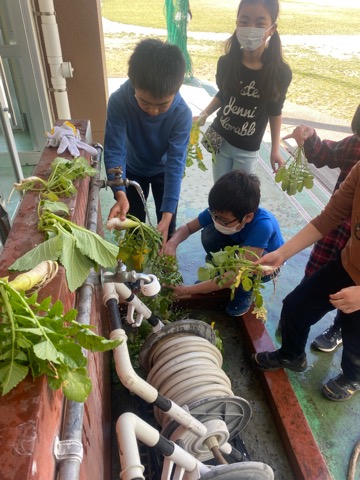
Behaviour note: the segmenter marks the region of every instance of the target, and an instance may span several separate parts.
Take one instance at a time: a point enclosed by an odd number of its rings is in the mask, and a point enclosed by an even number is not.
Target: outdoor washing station
[[[130,390],[155,407],[154,415],[161,428],[161,432],[130,412],[121,416],[117,423],[123,479],[132,480],[143,478],[143,469],[137,447],[137,439],[151,448],[157,447],[164,460],[161,479],[236,479],[240,478],[273,479],[272,468],[260,462],[243,462],[240,454],[230,443],[251,419],[251,410],[247,400],[233,395],[229,381],[221,368],[221,356],[214,346],[214,334],[207,324],[196,320],[181,322],[163,328],[146,308],[124,287],[121,269],[101,286],[89,280],[74,294],[69,291],[62,266],[56,278],[40,292],[40,296],[61,300],[66,310],[75,307],[79,312],[77,320],[96,325],[97,332],[105,337],[120,338],[123,342],[114,352],[117,373],[122,383]],[[112,353],[88,353],[88,369],[94,388],[85,404],[65,401],[61,391],[52,391],[43,377],[33,380],[28,378],[0,400],[1,479],[106,479],[110,478],[111,460],[111,397],[110,360]],[[295,476],[299,479],[326,479],[331,477],[284,371],[261,374],[269,402]],[[28,192],[24,196],[0,258],[0,276],[9,276],[8,268],[14,261],[43,240],[43,234],[37,230],[36,194]],[[126,338],[118,305],[119,300],[133,306],[138,314],[135,321],[150,320],[154,332],[145,343],[139,360],[149,372],[148,380],[140,379],[132,368],[126,346]],[[101,233],[102,223],[96,180],[86,178],[79,182],[77,195],[67,200],[74,222]],[[185,349],[192,359],[193,351],[203,350],[204,366],[198,366],[202,375],[210,360],[212,374],[196,394],[191,389],[201,382],[187,374],[178,379],[176,370],[164,368],[174,356],[176,365],[176,348]],[[263,325],[247,313],[242,320],[251,351],[272,349],[272,343]],[[34,174],[47,178],[51,162],[57,155],[55,149],[45,148]],[[90,121],[72,121],[86,142],[91,143]],[[155,280],[139,276],[144,289]],[[216,459],[217,467],[205,465],[212,458]],[[201,308],[201,301],[196,298],[196,305]],[[102,158],[100,148],[97,163]]]

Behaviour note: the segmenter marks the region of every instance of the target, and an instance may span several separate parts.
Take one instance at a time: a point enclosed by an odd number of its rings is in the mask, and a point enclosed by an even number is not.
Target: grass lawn
[[[284,45],[284,55],[293,70],[293,79],[288,92],[288,99],[298,105],[310,106],[319,111],[350,122],[360,98],[360,54],[336,58],[327,53],[321,54],[313,48],[303,45]],[[343,0],[341,6],[333,0],[282,0],[279,22],[279,35],[355,35],[359,35],[360,5],[357,0]],[[130,25],[166,29],[163,1],[147,0],[103,0],[102,12],[104,17],[110,20]],[[189,25],[189,32],[231,33],[234,29],[238,0],[229,0],[222,2],[215,0],[199,0],[191,3],[193,19]],[[135,45],[145,34],[122,32],[105,36],[107,70],[110,77],[127,77],[127,61]],[[223,42],[212,40],[197,40],[188,36],[188,50],[192,59],[194,76],[203,81],[214,81],[217,60],[223,51]],[[349,48],[354,51],[354,43]],[[166,31],[164,36],[159,38],[166,39]]]

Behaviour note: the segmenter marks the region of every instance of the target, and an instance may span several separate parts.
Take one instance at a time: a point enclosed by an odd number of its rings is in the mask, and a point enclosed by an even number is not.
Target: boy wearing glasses
[[[259,207],[260,199],[260,181],[256,175],[245,173],[238,169],[224,174],[214,185],[209,192],[208,201],[209,208],[203,211],[194,219],[179,228],[167,243],[164,253],[175,256],[177,246],[192,234],[202,229],[201,240],[207,255],[207,259],[211,260],[212,252],[217,252],[228,246],[236,245],[249,249],[248,259],[254,261],[254,253],[259,257],[280,247],[284,242],[278,222],[272,213],[263,208]],[[233,300],[228,303],[225,311],[232,316],[240,316],[245,314],[250,308],[252,301],[252,291],[247,292],[238,286]],[[227,287],[220,287],[214,279],[188,286],[170,286],[177,297],[195,294],[207,294]],[[270,281],[270,276],[264,277],[263,281]]]

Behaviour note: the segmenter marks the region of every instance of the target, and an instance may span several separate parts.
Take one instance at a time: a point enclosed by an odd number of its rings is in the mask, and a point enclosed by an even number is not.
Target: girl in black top
[[[261,143],[268,121],[270,122],[271,140],[271,165],[274,172],[284,163],[280,153],[280,140],[281,114],[287,90],[292,78],[292,71],[282,58],[281,44],[276,22],[279,11],[279,0],[241,0],[237,14],[237,26],[235,31],[226,43],[226,54],[220,57],[217,64],[216,81],[219,91],[199,117],[193,119],[203,126],[207,117],[217,110],[217,115],[211,126],[223,139],[213,169],[214,182],[224,174],[234,169],[240,169],[248,173],[254,173]]]

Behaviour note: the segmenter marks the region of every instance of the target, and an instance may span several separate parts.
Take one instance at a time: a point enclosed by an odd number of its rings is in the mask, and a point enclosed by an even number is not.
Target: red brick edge
[[[272,414],[276,424],[292,469],[297,480],[331,480],[332,478],[324,459],[314,438],[294,391],[284,370],[280,370],[272,372],[263,372],[258,370]],[[271,351],[275,349],[271,339],[263,323],[250,312],[241,317],[240,323],[247,341],[252,352]]]

